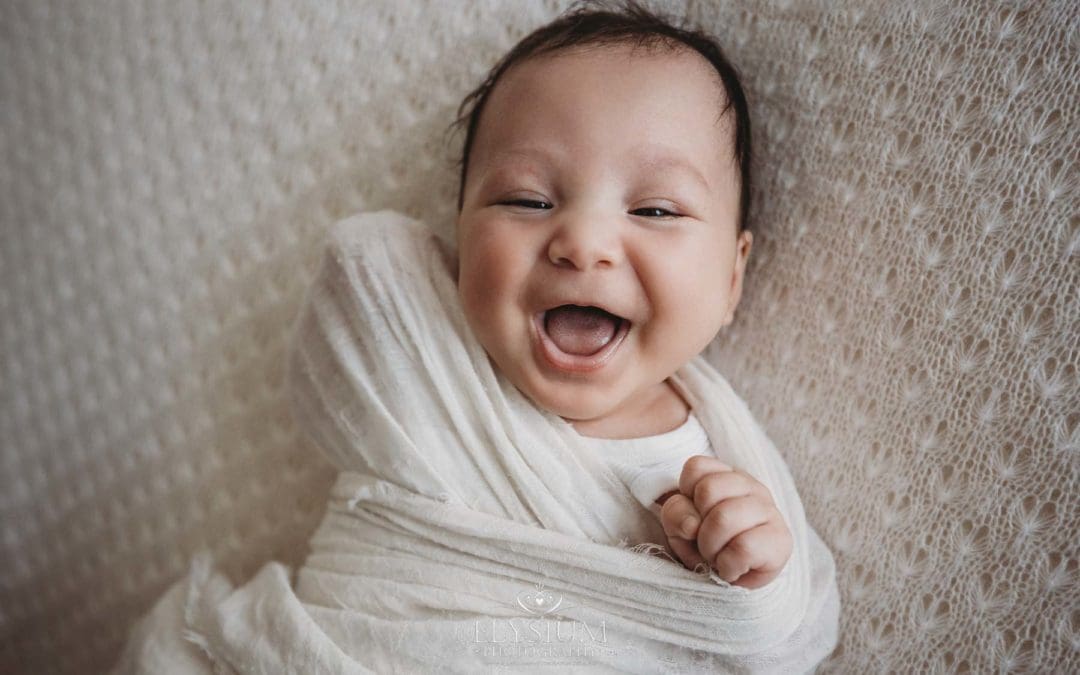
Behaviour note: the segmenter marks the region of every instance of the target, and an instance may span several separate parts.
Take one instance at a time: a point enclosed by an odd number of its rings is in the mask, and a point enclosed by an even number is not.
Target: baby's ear
[[[735,264],[733,270],[727,310],[724,321],[725,326],[731,323],[736,308],[741,298],[744,276],[747,263],[753,243],[753,234],[748,230],[743,230],[737,238]]]

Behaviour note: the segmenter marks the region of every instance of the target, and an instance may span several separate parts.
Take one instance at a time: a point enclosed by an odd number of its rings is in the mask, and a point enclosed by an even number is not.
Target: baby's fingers
[[[733,471],[732,467],[716,458],[704,455],[696,455],[691,457],[684,463],[679,482],[679,492],[689,496],[693,496],[696,485],[705,476],[713,473]]]
[[[757,496],[747,496],[728,499],[723,501],[706,514],[697,541],[698,548],[705,559],[711,561],[732,540],[741,533],[767,523],[774,514],[774,510]]]
[[[673,493],[663,503],[661,510],[661,522],[664,530],[668,537],[679,537],[685,539],[692,539],[696,537],[701,518],[691,499],[680,493]]]
[[[697,549],[696,542],[692,540],[688,540],[675,536],[677,537],[668,537],[668,543],[672,550],[685,567],[695,572],[698,565],[705,565],[706,569],[708,565]]]
[[[717,555],[712,566],[720,577],[730,583],[751,589],[759,588],[778,576],[788,557],[784,554],[782,545],[778,543],[783,538],[767,525],[743,532],[731,540]]]

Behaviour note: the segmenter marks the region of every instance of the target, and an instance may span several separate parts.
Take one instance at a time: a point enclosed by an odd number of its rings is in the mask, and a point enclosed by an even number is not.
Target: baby
[[[457,255],[420,222],[392,212],[361,213],[334,226],[322,265],[298,319],[290,352],[288,385],[295,416],[340,471],[305,563],[295,573],[275,560],[239,587],[214,570],[209,554],[202,555],[133,630],[117,672],[473,672],[520,646],[523,657],[560,658],[564,628],[598,642],[579,654],[610,671],[667,672],[684,658],[715,671],[805,672],[835,648],[839,610],[833,558],[806,520],[781,458],[722,376],[698,356],[736,311],[753,236],[745,227],[750,191],[748,111],[736,73],[709,37],[677,29],[635,5],[618,12],[579,11],[563,16],[519,42],[469,98],[456,231]],[[631,534],[647,549],[661,536],[685,567],[711,569],[707,582],[624,545]],[[719,458],[753,469],[764,483]],[[743,588],[704,587],[718,579]],[[660,521],[638,511],[628,492]]]
[[[631,481],[670,460],[673,449],[681,470],[676,487],[649,480],[649,503],[660,518],[671,549],[688,568],[708,563],[724,580],[748,588],[762,587],[779,574],[792,552],[792,537],[766,486],[717,459],[688,404],[672,385],[669,376],[698,354],[733,320],[753,239],[746,226],[750,192],[750,127],[746,101],[736,72],[710,37],[675,27],[634,4],[618,12],[576,11],[528,35],[495,66],[486,81],[462,103],[468,125],[462,159],[456,232],[459,251],[458,291],[469,325],[497,368],[536,405],[565,418],[579,433],[614,453],[612,460]]]

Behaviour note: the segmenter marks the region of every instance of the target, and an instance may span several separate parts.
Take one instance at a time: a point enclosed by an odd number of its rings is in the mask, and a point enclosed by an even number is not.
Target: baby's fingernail
[[[685,537],[691,537],[698,523],[698,519],[691,515],[684,518],[681,524],[680,528]]]

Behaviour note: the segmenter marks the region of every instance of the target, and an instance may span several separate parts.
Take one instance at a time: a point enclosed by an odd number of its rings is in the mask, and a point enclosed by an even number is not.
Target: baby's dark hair
[[[734,158],[739,170],[740,195],[738,221],[738,231],[746,230],[751,196],[751,130],[748,106],[737,70],[726,57],[716,40],[703,31],[677,27],[670,18],[650,11],[633,0],[623,0],[618,7],[610,10],[606,3],[586,0],[575,4],[553,21],[535,30],[517,43],[490,71],[483,83],[465,97],[458,108],[458,115],[450,128],[458,128],[468,123],[462,154],[457,164],[460,168],[458,195],[458,212],[462,210],[466,175],[470,153],[482,110],[497,81],[508,68],[529,58],[576,46],[632,44],[638,47],[666,47],[673,50],[685,46],[695,50],[710,62],[721,79],[726,96],[726,101],[718,116],[719,120],[731,108],[734,112]]]

